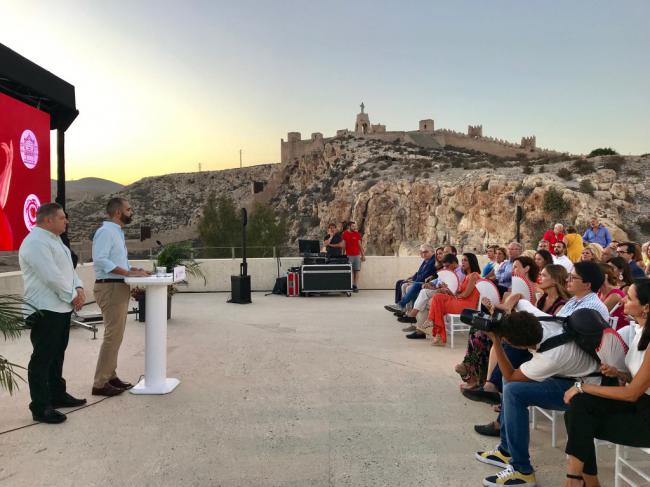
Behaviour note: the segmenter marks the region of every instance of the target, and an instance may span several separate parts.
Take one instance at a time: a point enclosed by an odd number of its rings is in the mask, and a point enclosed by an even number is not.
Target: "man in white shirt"
[[[107,204],[107,212],[109,220],[104,222],[94,235],[92,248],[93,262],[96,278],[94,289],[95,298],[102,312],[104,323],[104,335],[97,363],[92,391],[92,395],[115,396],[134,386],[119,379],[116,372],[119,349],[123,339],[130,296],[130,286],[123,281],[126,276],[146,276],[150,274],[142,269],[131,268],[128,262],[125,238],[122,228],[132,221],[133,211],[126,199],[113,197]]]
[[[555,254],[553,258],[555,264],[563,266],[569,274],[573,269],[573,263],[566,254],[567,250],[566,245],[563,241],[559,241],[554,244],[554,248]]]
[[[546,351],[534,353],[531,360],[514,369],[504,351],[500,338],[501,336],[516,348],[527,348],[537,350],[538,346],[549,338],[563,333],[562,325],[554,322],[540,323],[534,314],[545,314],[538,310],[534,312],[518,311],[506,317],[497,337],[492,334],[493,346],[504,381],[501,418],[501,442],[495,450],[476,453],[476,458],[481,462],[503,467],[504,471],[495,476],[487,476],[483,482],[484,486],[516,485],[520,487],[532,487],[536,485],[528,448],[529,442],[528,409],[531,405],[553,410],[567,410],[564,401],[564,392],[574,385],[576,379],[594,380],[590,375],[598,371],[598,363],[573,341],[568,342]],[[604,276],[598,265],[592,262],[578,262],[569,277],[568,290],[575,295],[565,305],[556,316],[561,317],[569,316],[578,309],[590,309],[597,313],[606,324],[609,317],[607,309],[595,294],[604,282]],[[527,302],[520,301],[517,310],[525,303],[531,311],[534,307]]]
[[[36,213],[36,225],[22,243],[19,250],[19,261],[24,281],[24,299],[29,305],[25,307],[26,321],[31,327],[30,339],[33,345],[33,351],[28,367],[28,378],[31,400],[29,407],[34,420],[53,424],[65,421],[67,417],[55,408],[75,407],[85,404],[87,400],[75,398],[66,392],[66,382],[62,375],[64,358],[69,338],[71,311],[81,309],[86,299],[82,284],[74,269],[70,251],[61,240],[60,235],[66,230],[67,220],[62,207],[56,203],[49,203],[39,207]]]

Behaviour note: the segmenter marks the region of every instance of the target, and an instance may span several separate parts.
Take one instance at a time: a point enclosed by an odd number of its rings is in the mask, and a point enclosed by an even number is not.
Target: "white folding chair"
[[[631,487],[640,487],[649,483],[650,483],[650,472],[642,470],[639,465],[633,464],[628,457],[628,450],[640,451],[646,454],[650,455],[650,448],[634,448],[620,445],[616,445],[615,476],[615,487],[623,487],[623,485],[627,485]],[[637,482],[629,477],[630,473],[624,469],[629,469],[635,475],[644,480],[643,484]]]
[[[554,449],[557,445],[557,426],[559,421],[563,423],[562,418],[565,412],[561,411],[549,410],[536,406],[529,406],[530,420],[530,424],[532,429],[536,429],[536,410],[540,413],[545,417],[550,420],[551,424],[551,445]]]
[[[477,308],[479,311],[481,308],[481,302],[484,297],[494,304],[499,304],[500,297],[497,288],[491,280],[481,278],[477,281],[476,286],[479,293],[479,298]],[[468,332],[472,327],[462,322],[459,314],[446,314],[444,317],[445,324],[447,331],[450,336],[450,345],[453,350],[454,347],[454,333]]]

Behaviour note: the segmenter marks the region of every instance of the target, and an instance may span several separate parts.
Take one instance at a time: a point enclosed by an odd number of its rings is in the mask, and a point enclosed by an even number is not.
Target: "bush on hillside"
[[[572,165],[573,170],[577,173],[583,175],[595,172],[595,167],[593,162],[588,160],[578,159]]]
[[[580,181],[579,190],[584,193],[591,195],[593,195],[596,189],[591,180],[587,179],[584,179]]]
[[[618,155],[618,154],[614,149],[610,148],[599,148],[592,150],[588,156],[587,157],[605,156],[612,155]]]
[[[570,170],[564,167],[558,170],[557,173],[558,176],[566,180],[568,180],[572,179],[572,174]]]
[[[622,156],[614,156],[607,158],[607,159],[602,167],[613,170],[618,173],[622,170],[625,160]]]
[[[562,193],[554,188],[550,188],[544,195],[543,206],[544,211],[556,218],[561,218],[570,210],[570,204],[563,198]]]

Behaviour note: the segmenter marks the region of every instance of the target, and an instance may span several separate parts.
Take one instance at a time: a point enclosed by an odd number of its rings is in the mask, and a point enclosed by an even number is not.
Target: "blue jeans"
[[[423,283],[421,282],[413,282],[412,284],[406,293],[398,303],[403,309],[408,303],[414,302],[417,298],[422,287]]]
[[[564,393],[574,384],[573,380],[550,378],[540,382],[504,382],[501,418],[501,443],[499,447],[511,456],[511,464],[517,471],[527,474],[533,471],[529,454],[529,406],[538,406],[544,409],[566,411],[569,407],[563,402]]]

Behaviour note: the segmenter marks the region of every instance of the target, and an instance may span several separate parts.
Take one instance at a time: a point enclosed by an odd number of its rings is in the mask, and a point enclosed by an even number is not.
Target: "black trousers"
[[[69,339],[71,312],[63,313],[42,310],[29,316],[26,321],[32,327],[30,337],[33,347],[33,352],[28,367],[28,378],[31,400],[29,407],[31,411],[39,413],[51,405],[52,401],[62,398],[66,392],[66,382],[62,376],[64,357]]]
[[[567,427],[568,437],[566,453],[575,457],[584,463],[583,472],[589,475],[597,475],[597,470],[595,449],[594,442],[595,438],[609,441],[617,444],[636,447],[650,447],[650,396],[643,394],[637,402],[633,403],[596,397],[585,393],[575,395],[572,400],[569,411],[565,412],[565,423]]]

